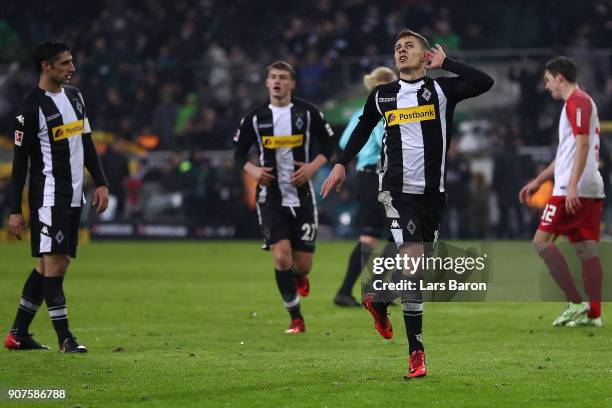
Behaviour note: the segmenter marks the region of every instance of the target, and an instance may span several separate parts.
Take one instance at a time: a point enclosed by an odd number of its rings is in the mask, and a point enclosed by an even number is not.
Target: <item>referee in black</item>
[[[439,45],[431,49],[427,40],[420,34],[404,28],[396,37],[394,53],[395,64],[400,74],[398,81],[376,87],[369,96],[362,115],[346,147],[322,187],[322,194],[325,198],[332,189],[340,190],[346,178],[345,171],[347,165],[366,143],[372,130],[382,117],[386,123],[381,156],[382,169],[379,175],[379,201],[384,205],[387,225],[401,253],[415,258],[432,252],[437,238],[440,220],[445,203],[445,161],[452,134],[454,109],[458,102],[482,94],[492,87],[493,79],[486,73],[448,58]],[[426,376],[425,354],[422,339],[422,325],[423,303],[420,289],[402,294],[403,312],[409,346],[409,368],[406,378]],[[393,332],[387,313],[387,302],[376,301],[374,294],[365,294],[363,304],[373,316],[377,330],[384,338],[392,338]],[[451,72],[457,76],[432,79],[426,76],[426,69],[439,69]],[[423,271],[411,271],[418,280]]]
[[[22,194],[29,169],[29,205],[31,216],[31,238],[32,256],[41,258],[26,280],[13,326],[7,335],[4,344],[6,348],[17,350],[32,349],[49,349],[32,338],[28,328],[44,299],[57,335],[61,352],[86,352],[87,348],[78,343],[69,329],[63,281],[71,258],[76,258],[81,208],[84,203],[83,185],[84,181],[84,166],[88,169],[97,187],[93,196],[93,202],[99,215],[108,205],[108,183],[105,176],[91,136],[91,129],[83,97],[78,89],[66,85],[75,71],[71,51],[65,43],[58,41],[47,41],[40,44],[33,53],[33,62],[40,74],[38,86],[25,99],[20,106],[15,119],[14,150],[10,197],[9,231],[20,240],[25,229],[25,222],[22,212]]]

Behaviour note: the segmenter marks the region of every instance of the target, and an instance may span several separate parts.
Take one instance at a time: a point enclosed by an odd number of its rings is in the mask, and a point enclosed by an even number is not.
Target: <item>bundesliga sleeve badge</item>
[[[22,146],[23,136],[24,136],[24,132],[15,130],[15,145],[20,146]]]

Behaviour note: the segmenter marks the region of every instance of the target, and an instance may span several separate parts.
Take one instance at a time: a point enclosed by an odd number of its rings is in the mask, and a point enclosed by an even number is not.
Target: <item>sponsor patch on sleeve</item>
[[[24,132],[16,130],[15,133],[15,145],[20,146],[22,146]]]

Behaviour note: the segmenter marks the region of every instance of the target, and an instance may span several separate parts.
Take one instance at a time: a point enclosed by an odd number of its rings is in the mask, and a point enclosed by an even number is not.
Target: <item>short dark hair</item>
[[[44,60],[52,64],[59,54],[66,51],[70,51],[70,48],[65,42],[57,40],[49,40],[41,43],[35,48],[32,57],[32,61],[38,71],[41,71],[41,64]]]
[[[416,38],[417,40],[422,46],[425,50],[429,50],[430,46],[428,40],[422,35],[421,34],[407,28],[403,28],[405,29],[400,30],[398,34],[396,35],[394,45],[395,46],[400,39],[404,37],[408,37],[410,36]]]
[[[571,58],[564,56],[558,56],[548,61],[545,65],[545,70],[549,71],[553,75],[561,74],[568,82],[575,83],[577,78],[577,68],[574,62]]]
[[[276,69],[286,71],[290,73],[291,79],[295,79],[296,73],[293,67],[289,63],[285,61],[279,60],[280,61],[276,61],[266,67],[266,76],[270,74],[269,73],[272,69]]]

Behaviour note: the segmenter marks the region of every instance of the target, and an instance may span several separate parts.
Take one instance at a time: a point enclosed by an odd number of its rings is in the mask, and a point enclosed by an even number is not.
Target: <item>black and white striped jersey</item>
[[[493,79],[485,73],[465,64],[446,58],[441,68],[459,76],[432,79],[426,76],[410,81],[400,79],[396,81],[376,87],[369,96],[365,105],[363,114],[338,162],[346,166],[361,149],[368,139],[372,130],[382,117],[385,122],[385,132],[381,153],[382,170],[379,175],[379,190],[400,193],[422,194],[445,191],[445,168],[446,154],[451,140],[453,125],[453,115],[456,104],[462,100],[480,95],[492,87]]]
[[[84,165],[88,169],[97,186],[108,185],[91,136],[91,129],[82,95],[78,89],[64,85],[59,93],[53,93],[37,88],[29,94],[19,108],[15,119],[14,150],[11,191],[11,213],[21,213],[21,197],[29,169],[30,174],[29,191],[29,201],[32,208],[52,206],[81,207],[83,200]]]
[[[272,167],[275,180],[267,186],[258,185],[257,198],[258,203],[275,203],[288,207],[298,207],[304,205],[313,205],[315,198],[311,181],[299,187],[294,186],[291,182],[291,176],[296,170],[295,161],[307,163],[313,159],[312,153],[314,139],[318,142],[319,152],[329,159],[333,153],[335,144],[332,139],[334,135],[330,125],[326,122],[322,113],[313,105],[303,100],[293,98],[290,104],[284,107],[276,107],[268,103],[260,105],[248,113],[242,120],[240,128],[235,137],[236,146],[235,155],[236,162],[241,168],[246,163],[248,151],[255,143],[259,152],[259,165],[263,167]]]

